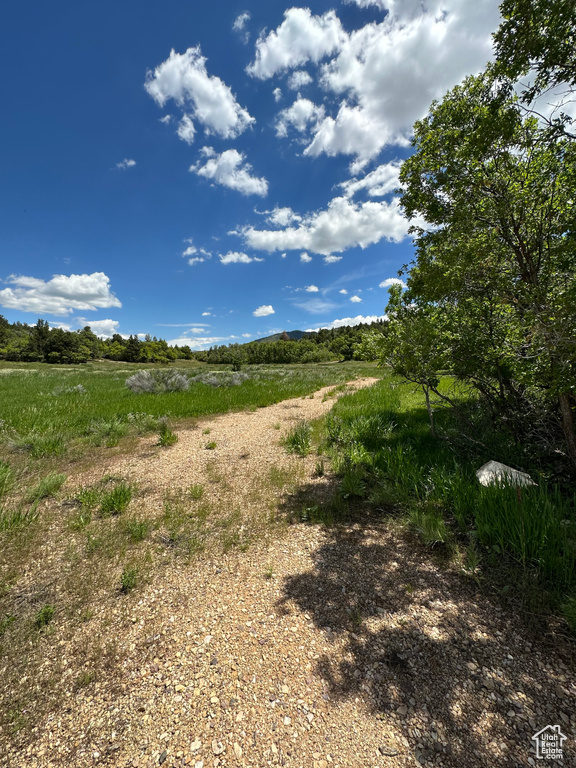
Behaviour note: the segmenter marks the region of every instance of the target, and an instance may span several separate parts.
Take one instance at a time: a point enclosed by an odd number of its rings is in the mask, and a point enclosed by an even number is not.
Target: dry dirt
[[[160,579],[109,602],[75,633],[73,645],[62,635],[58,661],[65,669],[77,646],[105,635],[114,641],[114,661],[108,674],[79,689],[70,684],[63,706],[40,725],[30,746],[18,750],[5,739],[0,765],[17,768],[190,766],[201,768],[284,766],[292,768],[402,768],[419,765],[471,768],[538,765],[531,736],[547,725],[558,725],[565,736],[563,766],[576,765],[576,685],[569,644],[561,638],[533,636],[520,616],[505,610],[454,567],[435,558],[405,532],[371,515],[360,524],[331,526],[275,525],[258,537],[252,534],[271,514],[273,489],[257,494],[273,468],[286,470],[312,493],[330,489],[331,477],[313,477],[317,457],[300,458],[287,455],[277,441],[295,419],[319,417],[332,406],[323,389],[313,397],[288,401],[257,411],[213,417],[179,433],[179,442],[168,450],[154,447],[152,438],[143,439],[135,452],[98,469],[98,477],[108,470],[149,488],[144,501],[152,511],[167,492],[198,483],[205,483],[212,504],[241,510],[246,546],[223,552],[207,552],[187,565],[168,559]],[[292,497],[273,498],[277,516],[289,515]],[[56,663],[47,650],[46,664]],[[78,482],[97,479],[85,474]]]

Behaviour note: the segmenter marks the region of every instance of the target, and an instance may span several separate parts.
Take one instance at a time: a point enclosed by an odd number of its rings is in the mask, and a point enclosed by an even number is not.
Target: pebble
[[[220,742],[215,739],[211,743],[213,754],[218,755],[222,754],[225,750],[225,746]]]

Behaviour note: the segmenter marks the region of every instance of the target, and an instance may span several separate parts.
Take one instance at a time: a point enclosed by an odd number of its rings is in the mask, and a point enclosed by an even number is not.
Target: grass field
[[[192,378],[201,376],[204,381],[194,381],[186,391],[157,394],[136,394],[125,386],[126,379],[146,366],[123,363],[96,363],[79,366],[54,366],[39,364],[0,363],[0,450],[6,459],[11,453],[15,460],[18,452],[34,459],[62,456],[74,448],[83,451],[89,444],[115,446],[126,434],[146,432],[158,428],[158,418],[165,417],[174,421],[230,411],[262,407],[287,398],[306,395],[323,386],[340,383],[359,375],[379,375],[373,364],[355,363],[295,366],[250,366],[235,380],[225,366],[211,369],[205,365],[192,362],[178,364],[177,368]],[[240,384],[229,384],[245,377]]]

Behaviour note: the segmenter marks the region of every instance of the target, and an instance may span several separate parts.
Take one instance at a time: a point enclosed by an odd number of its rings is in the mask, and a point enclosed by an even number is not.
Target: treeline
[[[143,341],[132,335],[127,340],[118,334],[104,340],[97,337],[88,325],[79,331],[69,331],[58,328],[50,328],[49,323],[40,318],[34,326],[18,322],[11,324],[0,314],[0,359],[27,362],[45,362],[55,364],[78,364],[101,358],[119,361],[139,363],[169,363],[179,359],[193,359],[193,354],[189,346],[170,347],[166,341],[147,336]]]
[[[290,339],[285,332],[278,341],[256,341],[247,343],[216,346],[204,351],[192,353],[196,359],[212,364],[230,364],[237,368],[244,364],[273,364],[314,363],[357,358],[356,349],[363,349],[360,344],[367,330],[378,336],[385,330],[385,321],[378,321],[370,324],[361,324],[357,326],[347,326],[331,329],[322,329],[317,332],[308,334],[299,340]]]

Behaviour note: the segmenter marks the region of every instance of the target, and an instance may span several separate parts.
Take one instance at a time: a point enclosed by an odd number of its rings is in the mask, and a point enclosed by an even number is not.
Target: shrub
[[[141,370],[127,379],[125,383],[128,388],[135,393],[151,393],[155,394],[159,393],[188,390],[190,381],[187,376],[174,369],[166,369],[164,370]]]

